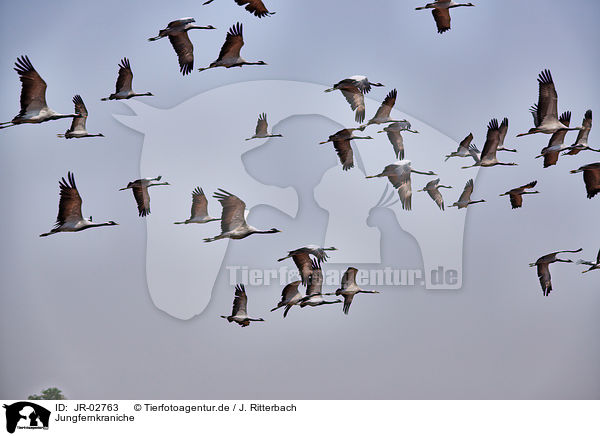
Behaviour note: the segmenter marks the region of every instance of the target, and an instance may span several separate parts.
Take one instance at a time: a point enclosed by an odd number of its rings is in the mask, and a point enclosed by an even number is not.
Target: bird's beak
[[[124,187],[126,188],[120,188],[119,191],[125,190],[129,188]]]

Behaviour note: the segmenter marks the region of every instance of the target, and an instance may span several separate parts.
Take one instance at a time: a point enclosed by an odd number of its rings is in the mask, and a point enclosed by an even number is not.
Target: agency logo
[[[8,433],[14,433],[16,429],[48,429],[50,416],[51,412],[45,408],[32,402],[22,401],[8,405],[4,404],[6,419],[6,429]]]

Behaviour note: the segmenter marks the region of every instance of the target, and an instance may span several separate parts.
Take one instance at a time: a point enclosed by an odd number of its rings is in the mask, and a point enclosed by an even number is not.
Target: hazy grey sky
[[[267,1],[277,15],[259,20],[228,0],[204,6],[198,1],[105,2],[85,4],[63,1],[1,4],[0,31],[2,99],[0,117],[5,122],[18,113],[19,83],[12,66],[18,55],[27,54],[48,84],[47,100],[56,111],[71,112],[71,95],[81,93],[90,112],[88,130],[105,134],[107,138],[65,141],[55,137],[67,129],[68,120],[2,130],[0,140],[3,210],[0,315],[0,339],[3,349],[0,371],[0,397],[19,399],[49,386],[58,386],[71,398],[600,398],[599,274],[581,275],[578,265],[552,265],[554,292],[544,299],[535,272],[526,265],[551,250],[584,248],[583,258],[593,258],[600,247],[600,235],[592,228],[600,212],[600,199],[586,200],[582,177],[568,171],[600,158],[590,153],[561,159],[558,166],[544,170],[534,157],[547,142],[548,136],[513,138],[532,124],[527,108],[537,100],[536,76],[542,68],[551,68],[559,94],[559,110],[571,110],[576,125],[588,108],[600,115],[596,47],[600,32],[596,25],[600,4],[580,0],[566,5],[542,0],[486,2],[452,11],[452,31],[438,36],[430,12],[413,10],[421,1]],[[369,95],[380,101],[392,86],[398,89],[397,109],[458,141],[472,130],[479,146],[491,117],[510,118],[508,146],[516,146],[520,153],[501,156],[519,163],[518,168],[485,168],[476,175],[477,194],[490,202],[468,210],[465,233],[463,289],[436,293],[419,288],[385,289],[383,294],[356,299],[347,318],[339,307],[293,310],[285,321],[267,311],[279,300],[278,286],[250,290],[249,313],[267,318],[267,322],[242,329],[217,317],[230,311],[233,293],[223,269],[206,312],[186,322],[158,310],[149,295],[146,282],[146,222],[136,216],[131,194],[116,191],[139,175],[144,135],[122,125],[112,115],[132,113],[121,102],[99,102],[113,91],[118,61],[124,56],[131,58],[135,90],[156,94],[142,102],[166,110],[213,88],[249,80],[291,80],[328,85],[355,73],[386,84]],[[244,22],[245,58],[266,60],[269,66],[214,70],[181,77],[170,43],[145,41],[174,18],[193,16],[199,24],[213,24],[218,30],[191,32],[197,68],[215,60],[228,27],[237,21]],[[56,215],[59,178],[73,169],[84,201],[84,213],[98,220],[115,219],[121,226],[41,239],[37,236],[50,228]],[[318,116],[289,118],[273,127],[285,135],[279,144],[292,150],[320,140],[340,126]],[[326,221],[327,213],[307,200],[293,219],[266,205],[252,209],[252,221],[264,227],[311,228],[313,220]],[[228,262],[243,265],[254,250],[257,264],[279,257],[283,240],[266,237],[244,240],[228,248]],[[398,228],[385,250],[404,268],[420,268],[418,243]],[[537,178],[543,194],[526,200],[525,208],[513,212],[497,194]],[[191,186],[174,186],[153,192],[153,216],[162,199],[174,194],[186,200],[175,215],[186,216]],[[204,141],[202,117],[172,144],[195,135],[208,154],[219,152]],[[266,184],[277,184],[278,176],[251,173],[260,151],[242,158],[251,175]],[[332,149],[318,156],[324,171],[337,165]],[[238,121],[253,127],[252,120],[223,120],[223,129]],[[598,133],[593,129],[589,141],[597,146]],[[299,199],[311,194],[297,189]],[[553,50],[541,46],[550,40]]]

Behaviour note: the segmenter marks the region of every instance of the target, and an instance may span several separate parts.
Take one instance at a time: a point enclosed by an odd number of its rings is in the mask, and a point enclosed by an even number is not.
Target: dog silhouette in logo
[[[31,402],[22,401],[8,405],[4,405],[6,417],[6,428],[8,433],[14,433],[18,425],[23,426],[33,427],[48,428],[50,416],[51,412],[43,407]]]

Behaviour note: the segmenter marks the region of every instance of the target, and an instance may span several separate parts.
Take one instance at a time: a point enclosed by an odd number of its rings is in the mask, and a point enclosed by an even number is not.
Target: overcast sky
[[[88,129],[107,137],[69,141],[55,137],[70,125],[67,120],[11,128],[0,132],[1,180],[3,202],[0,320],[0,397],[20,398],[56,385],[70,398],[207,398],[383,398],[599,398],[600,272],[582,275],[579,265],[552,264],[554,292],[544,299],[534,269],[527,264],[551,251],[584,247],[581,257],[593,259],[600,247],[600,237],[593,227],[600,213],[600,199],[587,200],[581,175],[569,175],[569,170],[600,159],[595,153],[562,158],[556,167],[545,169],[534,157],[549,139],[544,135],[514,138],[532,125],[528,107],[537,100],[537,73],[550,67],[559,93],[559,111],[571,110],[577,126],[588,108],[600,115],[597,48],[600,32],[596,25],[600,5],[582,0],[563,5],[542,0],[489,2],[452,10],[452,30],[438,36],[430,11],[415,11],[417,0],[267,2],[276,15],[259,20],[229,0],[219,0],[203,7],[200,0],[169,3],[159,1],[75,3],[70,1],[7,3],[1,5],[0,119],[7,122],[18,112],[19,80],[12,67],[17,57],[26,53],[48,84],[47,101],[58,112],[71,112],[71,95],[81,93],[90,113]],[[267,311],[279,301],[278,285],[249,289],[249,313],[268,321],[242,329],[218,317],[230,311],[233,293],[223,264],[207,308],[199,316],[175,317],[153,297],[147,283],[147,231],[164,217],[167,202],[179,200],[179,210],[169,210],[168,218],[184,219],[189,210],[190,183],[153,188],[153,213],[147,221],[137,217],[131,193],[116,190],[141,175],[149,138],[121,123],[134,112],[123,103],[99,101],[114,91],[117,63],[125,55],[132,61],[135,90],[155,94],[142,102],[165,111],[189,100],[199,103],[216,88],[253,80],[293,80],[326,87],[347,76],[360,73],[387,86],[373,90],[369,96],[380,101],[393,86],[399,90],[396,108],[414,123],[458,142],[472,130],[480,147],[491,117],[511,119],[507,145],[520,151],[499,156],[520,166],[460,173],[460,184],[476,174],[476,194],[489,202],[471,207],[465,218],[463,289],[434,292],[421,287],[383,288],[381,295],[357,297],[347,318],[338,306],[292,310],[286,320]],[[254,149],[242,140],[252,132],[256,117],[223,119],[221,125],[203,117],[173,133],[165,148],[197,138],[197,148],[209,163],[221,150],[205,139],[235,128],[246,134],[238,145],[247,174],[228,179],[226,186],[238,193],[247,189],[248,207],[260,204],[246,184],[249,176],[267,189],[286,188],[298,199],[296,214],[265,204],[252,209],[250,217],[257,226],[287,228],[281,235],[256,236],[227,246],[227,264],[277,267],[282,247],[295,248],[300,240],[295,235],[314,230],[307,243],[325,241],[328,219],[316,177],[308,187],[298,182],[296,173],[264,164],[274,155],[277,164],[294,167],[293,152],[309,143],[324,181],[341,173],[333,151],[311,146],[341,126],[316,110],[314,116],[269,114],[273,129],[284,135]],[[227,29],[237,21],[244,23],[244,58],[266,61],[269,66],[214,70],[182,77],[169,41],[146,42],[172,19],[188,16],[218,29],[191,33],[197,68],[215,60]],[[114,219],[120,226],[38,238],[52,226],[58,202],[58,179],[74,170],[87,214],[100,221]],[[422,268],[419,243],[402,228],[402,218],[385,226],[381,257],[399,268]],[[526,198],[523,210],[514,211],[497,194],[535,179],[542,194]],[[218,224],[208,228],[180,229],[199,239],[218,233]],[[274,92],[260,97],[271,108],[286,97]],[[326,267],[343,269],[350,263],[333,258]],[[590,145],[599,147],[597,131],[591,130]],[[424,140],[406,135],[407,148]],[[207,193],[224,182],[208,180]],[[445,201],[450,204],[460,192],[460,185]],[[228,114],[227,100],[214,111]],[[220,207],[211,199],[211,212],[218,215]],[[347,177],[367,171],[368,162]],[[173,276],[173,293],[182,284]],[[444,142],[435,151],[450,152]],[[353,120],[347,110],[341,120]],[[349,239],[334,245],[353,245]]]

